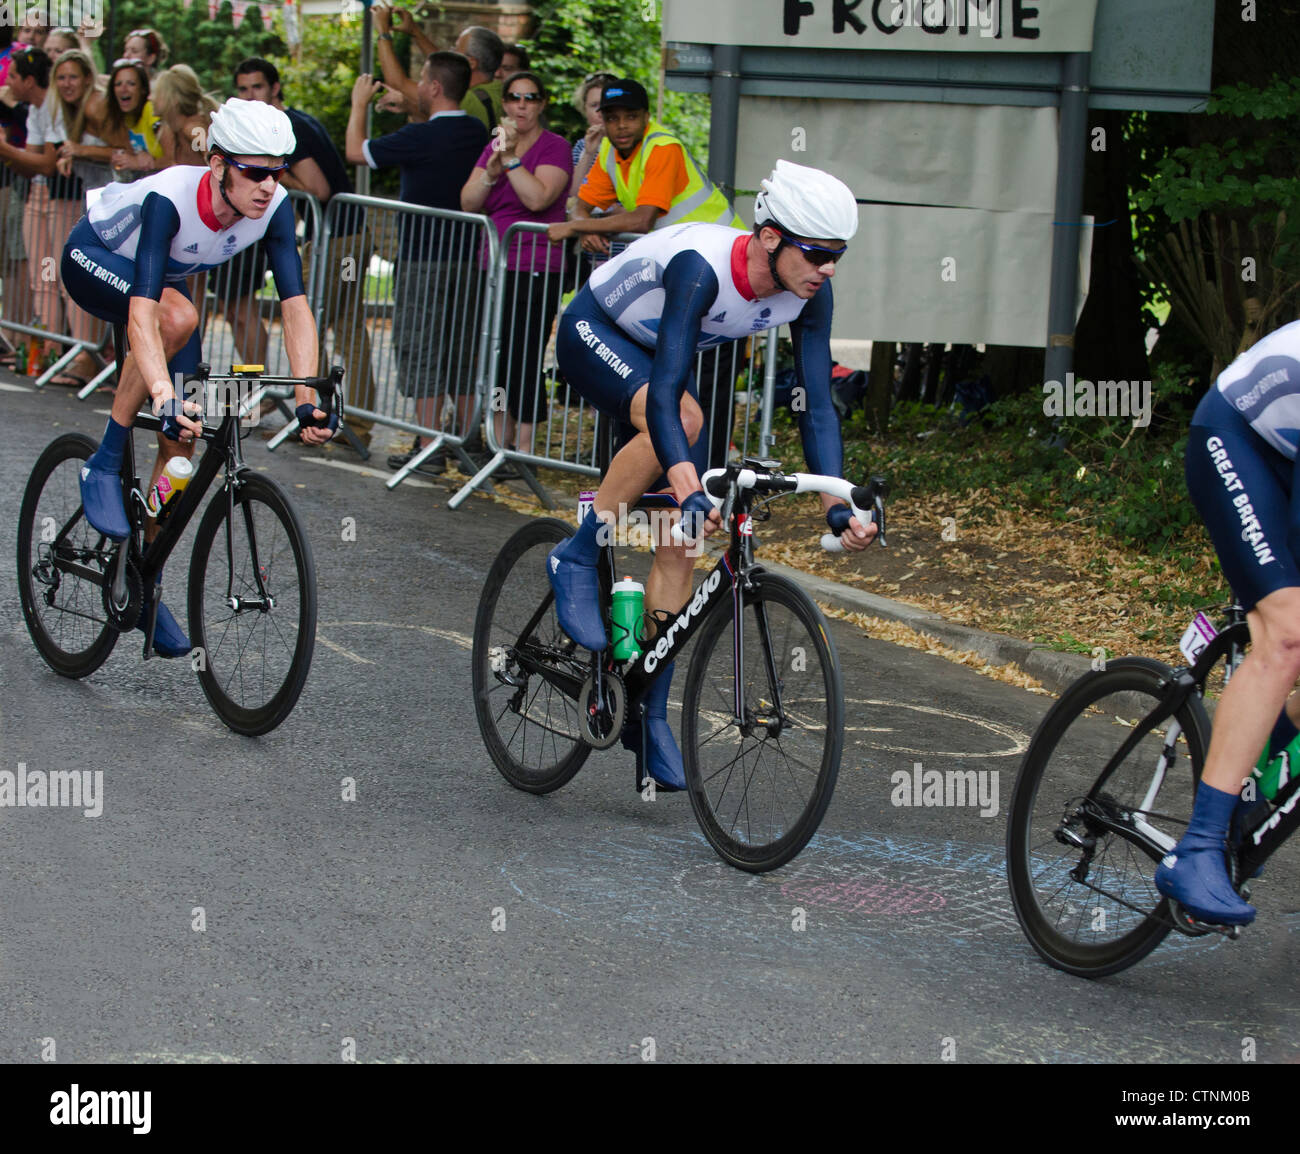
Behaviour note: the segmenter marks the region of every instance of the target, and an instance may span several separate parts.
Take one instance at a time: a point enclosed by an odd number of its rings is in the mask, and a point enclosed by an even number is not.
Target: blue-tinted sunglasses
[[[777,230],[782,237],[783,242],[797,248],[814,267],[820,267],[827,263],[835,264],[847,253],[847,245],[834,249],[802,242],[794,239],[781,230]]]
[[[279,183],[291,166],[286,163],[273,168],[242,163],[222,154],[227,163],[238,170],[250,180],[255,183],[262,183],[269,177]]]

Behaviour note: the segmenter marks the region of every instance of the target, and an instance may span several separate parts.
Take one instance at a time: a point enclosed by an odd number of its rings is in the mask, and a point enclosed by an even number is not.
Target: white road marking
[[[19,391],[34,392],[35,390],[33,386],[18,385],[6,383],[0,383],[0,390],[7,391]]]
[[[394,474],[362,465],[310,456],[304,456],[298,459],[306,462],[335,468],[355,473],[364,477],[378,479],[385,482]],[[432,488],[436,487],[430,482],[417,480],[409,477],[402,483],[404,487],[423,488]]]
[[[320,627],[379,627],[419,631],[452,643],[464,649],[472,649],[472,638],[462,633],[421,625],[397,623],[382,621],[332,621],[318,624],[318,637]]]

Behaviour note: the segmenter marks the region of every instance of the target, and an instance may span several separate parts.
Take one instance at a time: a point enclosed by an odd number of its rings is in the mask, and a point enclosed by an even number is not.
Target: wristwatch
[[[391,32],[386,32],[378,34],[377,39],[382,40],[391,41],[393,38]]]

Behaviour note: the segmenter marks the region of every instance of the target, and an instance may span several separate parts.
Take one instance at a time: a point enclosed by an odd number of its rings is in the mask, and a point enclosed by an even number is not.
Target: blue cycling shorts
[[[1214,386],[1198,405],[1190,428],[1185,458],[1185,474],[1189,493],[1208,530],[1226,578],[1241,605],[1249,612],[1266,596],[1283,588],[1300,587],[1300,520],[1295,507],[1294,464],[1260,437]]]
[[[602,414],[617,421],[616,450],[626,444],[639,432],[630,420],[631,404],[637,392],[648,385],[654,360],[654,352],[637,343],[609,319],[596,301],[589,287],[585,285],[561,314],[557,333],[556,356],[560,372],[574,390]],[[689,449],[690,457],[700,475],[707,469],[708,438],[701,435]],[[697,387],[693,375],[687,382],[686,391],[698,403]],[[667,487],[666,475],[650,487],[650,492]]]
[[[136,273],[135,262],[104,247],[84,215],[72,229],[62,255],[61,270],[64,285],[75,303],[91,315],[110,323],[126,325],[132,286]],[[185,346],[168,363],[169,372],[192,373],[201,360],[200,336],[197,326]],[[192,299],[183,280],[165,285],[182,294],[188,300]]]

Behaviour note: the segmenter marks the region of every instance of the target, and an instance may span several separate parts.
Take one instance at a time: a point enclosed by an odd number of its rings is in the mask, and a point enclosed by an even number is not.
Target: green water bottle
[[[644,605],[644,585],[634,580],[626,577],[612,586],[612,619],[614,638],[613,654],[616,660],[623,661],[637,658],[641,652],[639,635]]]

